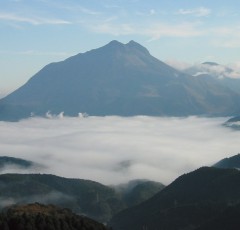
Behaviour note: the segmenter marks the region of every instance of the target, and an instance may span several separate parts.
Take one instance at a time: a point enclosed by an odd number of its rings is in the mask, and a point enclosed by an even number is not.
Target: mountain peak
[[[110,41],[107,45],[108,46],[123,46],[124,44],[116,40],[114,40]]]
[[[126,45],[126,47],[133,49],[138,50],[145,53],[149,54],[149,51],[144,47],[138,43],[133,40],[129,41]]]
[[[113,40],[105,46],[82,53],[78,54],[60,62],[51,64],[46,66],[32,77],[27,83],[6,97],[0,100],[0,120],[17,120],[28,117],[33,114],[37,116],[44,116],[49,110],[53,114],[59,114],[63,111],[68,116],[75,116],[80,113],[84,113],[101,116],[110,115],[130,116],[133,115],[150,115],[159,116],[163,115],[174,116],[197,115],[204,114],[225,116],[239,114],[239,107],[240,96],[229,89],[217,84],[214,79],[205,84],[206,79],[193,78],[192,76],[180,72],[151,55],[146,48],[134,41],[130,41],[126,44]],[[209,94],[206,95],[206,85],[208,89]],[[187,99],[191,97],[191,101]]]
[[[112,49],[122,49],[128,51],[126,52],[133,51],[138,51],[142,52],[146,54],[149,54],[149,51],[143,46],[133,40],[132,40],[125,44],[120,42],[116,40],[112,40],[112,41],[108,43],[105,47]]]
[[[126,45],[130,47],[143,47],[143,46],[133,40],[132,40],[130,41],[126,44]]]

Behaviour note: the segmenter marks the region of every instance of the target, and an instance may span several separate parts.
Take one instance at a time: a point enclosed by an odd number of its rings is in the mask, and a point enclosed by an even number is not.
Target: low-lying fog
[[[191,171],[203,165],[210,165],[223,158],[237,154],[240,150],[240,132],[234,131],[221,125],[228,118],[200,118],[196,117],[180,118],[166,118],[139,116],[135,117],[126,117],[108,116],[110,117],[64,118],[34,118],[13,123],[9,122],[0,122],[0,155],[22,158],[36,162],[45,166],[39,170],[39,168],[30,172],[50,173],[61,176],[74,178],[89,179],[97,181],[105,184],[115,184],[125,182],[132,179],[142,178],[158,181],[167,184],[183,173]],[[11,172],[19,172],[19,169],[7,168],[0,173]],[[22,169],[21,173],[25,173]]]

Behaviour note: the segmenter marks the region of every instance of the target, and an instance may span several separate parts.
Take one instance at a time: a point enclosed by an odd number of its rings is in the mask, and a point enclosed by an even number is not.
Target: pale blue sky
[[[147,48],[152,55],[163,61],[198,63],[206,61],[215,61],[226,65],[230,64],[240,66],[240,2],[236,0],[170,0],[166,1],[158,0],[0,0],[0,84],[0,93],[13,90],[24,84],[27,80],[48,63],[63,60],[72,55],[100,47],[113,40],[118,40],[126,44],[129,40],[134,40]]]

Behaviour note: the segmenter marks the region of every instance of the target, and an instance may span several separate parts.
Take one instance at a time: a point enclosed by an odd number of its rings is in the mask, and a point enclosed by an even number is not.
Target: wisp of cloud
[[[88,117],[71,118],[62,116],[49,119],[45,118],[33,118],[16,122],[0,122],[0,155],[22,158],[33,161],[46,167],[22,171],[12,168],[3,170],[1,173],[12,172],[28,172],[49,173],[66,177],[86,179],[94,180],[106,184],[113,184],[122,183],[132,179],[149,179],[161,182],[167,184],[182,174],[190,171],[202,166],[211,165],[223,158],[239,153],[240,147],[239,141],[240,137],[240,132],[234,131],[221,125],[227,118],[201,118],[197,117],[179,118],[149,117],[145,116],[127,117],[108,116],[104,117],[96,117],[92,116]]]

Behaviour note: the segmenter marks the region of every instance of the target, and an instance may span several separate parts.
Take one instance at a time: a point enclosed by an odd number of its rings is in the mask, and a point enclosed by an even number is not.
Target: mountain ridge
[[[53,204],[61,207],[68,208],[77,213],[85,215],[102,222],[106,222],[115,214],[121,210],[143,201],[154,195],[164,187],[161,183],[146,181],[146,182],[140,181],[130,188],[130,186],[126,186],[124,189],[120,190],[113,186],[109,186],[90,180],[67,178],[49,174],[23,174],[9,173],[0,175],[0,209],[4,208],[7,206],[15,204],[19,205],[38,202],[44,204]]]
[[[208,167],[203,167],[191,172],[183,175],[179,177],[168,186],[148,200],[140,204],[139,205],[123,211],[114,216],[110,222],[110,226],[112,226],[114,230],[136,230],[144,227],[149,230],[154,229],[173,229],[177,230],[190,229],[196,229],[201,226],[204,226],[209,221],[219,216],[230,206],[234,207],[234,206],[239,204],[239,197],[240,187],[238,182],[240,178],[240,171],[233,169],[220,169]]]
[[[228,88],[223,86],[216,81],[196,78],[177,70],[152,56],[147,49],[134,41],[124,44],[117,41],[112,41],[105,46],[72,56],[61,62],[51,63],[47,65],[38,72],[25,84],[15,91],[6,97],[0,100],[0,120],[10,120],[14,121],[31,116],[43,116],[49,111],[55,114],[63,112],[69,116],[76,116],[80,113],[87,113],[91,115],[101,116],[110,115],[131,116],[138,115],[161,116],[215,115],[220,116],[237,114],[240,106],[240,94],[234,92]]]
[[[213,167],[220,168],[231,168],[240,169],[240,153],[237,153],[239,154],[229,157],[225,158],[214,164]]]

